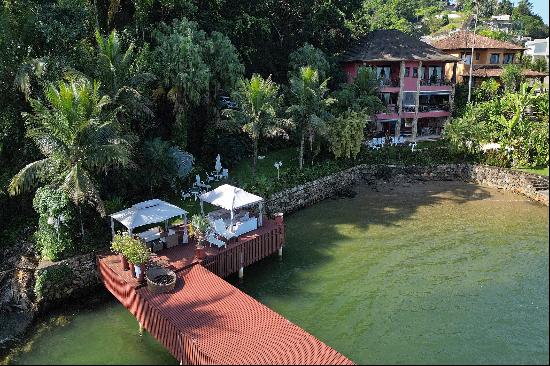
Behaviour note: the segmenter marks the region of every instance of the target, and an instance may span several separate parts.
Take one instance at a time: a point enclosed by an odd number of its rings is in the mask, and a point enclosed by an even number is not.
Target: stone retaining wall
[[[278,212],[290,213],[312,205],[322,200],[339,194],[358,184],[371,184],[379,180],[397,184],[406,182],[411,183],[415,181],[471,181],[484,185],[513,191],[548,205],[548,191],[535,190],[535,185],[548,184],[548,178],[523,172],[486,166],[475,166],[464,164],[459,165],[417,166],[360,165],[346,170],[275,194],[266,201],[266,211],[271,214]],[[34,271],[34,293],[36,297],[35,305],[37,310],[42,311],[62,301],[82,295],[95,289],[101,284],[96,266],[96,253],[89,253],[53,263],[41,262]]]
[[[39,311],[46,309],[58,303],[62,300],[82,295],[86,292],[90,291],[101,284],[96,264],[96,253],[88,253],[90,254],[81,255],[56,262],[41,262],[35,272],[35,281],[34,290],[36,297],[36,306]]]
[[[492,187],[509,190],[528,197],[533,200],[538,201],[547,206],[549,205],[548,192],[548,187],[549,177],[545,177],[540,175],[525,172],[502,168],[478,165],[470,166],[470,179],[479,184]],[[538,190],[536,186],[545,186],[545,190]]]
[[[273,195],[266,202],[266,211],[271,214],[277,212],[290,213],[312,205],[326,198],[331,197],[362,182],[371,183],[377,180],[383,180],[393,182],[435,181],[458,181],[475,182],[486,186],[509,190],[527,196],[548,206],[548,190],[537,190],[535,185],[540,184],[548,186],[548,178],[539,175],[497,167],[463,164],[450,164],[448,165],[426,166],[364,165],[360,165],[311,182],[288,189]]]

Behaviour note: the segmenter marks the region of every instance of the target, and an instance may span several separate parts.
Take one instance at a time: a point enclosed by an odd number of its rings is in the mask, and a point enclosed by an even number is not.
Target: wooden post
[[[240,256],[240,266],[238,274],[238,278],[241,279],[243,279],[244,275],[244,266],[243,268],[244,263],[244,259],[243,257],[244,255],[241,251]]]
[[[416,91],[415,102],[415,112],[413,121],[412,132],[412,137],[413,141],[416,141],[418,126],[417,127],[418,121],[419,103],[420,81],[421,80],[420,75],[420,70],[419,72],[419,76],[417,79]],[[419,70],[423,69],[422,68],[422,61],[419,61]]]
[[[401,120],[402,112],[403,93],[404,85],[405,62],[406,61],[401,61],[400,66],[400,87],[398,97],[398,120],[396,124],[395,133],[395,138],[398,139],[400,135]]]
[[[139,326],[139,336],[142,337],[144,332],[144,328],[141,322],[138,322]]]

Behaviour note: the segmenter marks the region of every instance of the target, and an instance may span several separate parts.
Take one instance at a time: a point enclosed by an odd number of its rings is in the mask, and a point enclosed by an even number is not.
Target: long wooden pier
[[[178,277],[174,291],[162,294],[151,294],[144,285],[137,282],[127,271],[123,271],[118,256],[98,256],[99,272],[106,287],[137,319],[144,328],[169,350],[172,355],[183,364],[353,364],[350,360],[286,319],[244,293],[221,278],[233,273],[280,250],[284,242],[284,224],[266,219],[264,226],[232,242],[226,249],[208,248],[205,260],[195,259],[193,245],[186,245],[164,250],[159,253],[161,258],[167,261]]]

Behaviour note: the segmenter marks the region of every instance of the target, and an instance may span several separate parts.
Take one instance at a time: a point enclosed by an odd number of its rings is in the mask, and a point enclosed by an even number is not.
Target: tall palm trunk
[[[82,209],[80,205],[78,206],[79,208],[79,215],[81,230],[81,235],[82,241],[84,238],[84,231],[82,215]]]
[[[253,141],[253,176],[256,177],[257,164],[258,150],[258,138],[255,138]]]
[[[305,131],[302,131],[301,134],[300,146],[299,157],[299,169],[302,170],[303,166],[304,149],[305,137]]]
[[[309,132],[309,141],[310,149],[311,165],[313,165],[313,161],[314,157],[313,147],[314,133],[312,129],[310,129]]]

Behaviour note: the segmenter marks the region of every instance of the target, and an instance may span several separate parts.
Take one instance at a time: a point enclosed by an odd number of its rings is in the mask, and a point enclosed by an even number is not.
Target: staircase
[[[528,178],[527,176],[527,181],[532,185],[535,191],[542,191],[549,190],[549,182],[547,177],[529,176]]]

